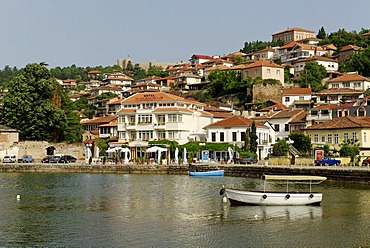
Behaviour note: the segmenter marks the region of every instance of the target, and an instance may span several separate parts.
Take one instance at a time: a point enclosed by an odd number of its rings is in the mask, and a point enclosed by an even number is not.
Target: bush
[[[273,154],[276,156],[286,156],[288,152],[290,149],[289,144],[283,139],[281,140],[280,140],[276,143],[275,144],[273,148]]]

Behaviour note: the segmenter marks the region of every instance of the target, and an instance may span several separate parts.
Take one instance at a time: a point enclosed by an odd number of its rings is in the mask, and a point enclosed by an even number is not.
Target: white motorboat
[[[318,176],[285,175],[264,175],[262,179],[264,180],[264,191],[252,191],[228,188],[222,188],[219,195],[224,195],[224,201],[228,202],[232,205],[320,205],[322,200],[322,193],[316,192],[311,192],[312,184],[318,184],[322,182],[327,179],[326,177]],[[286,191],[266,191],[266,180],[283,181],[286,185]],[[289,191],[289,183],[305,183],[309,184],[309,191],[307,192]]]

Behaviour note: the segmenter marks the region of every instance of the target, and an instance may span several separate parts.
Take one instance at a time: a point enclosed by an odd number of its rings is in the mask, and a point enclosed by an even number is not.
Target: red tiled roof
[[[301,28],[295,27],[293,28],[289,28],[287,29],[274,34],[273,35],[283,34],[284,33],[294,31],[298,31],[312,33],[316,33],[313,31]]]
[[[370,79],[360,75],[356,73],[347,73],[343,75],[332,79],[328,80],[329,84],[331,82],[339,82],[356,81],[369,81],[370,83]]]
[[[343,47],[342,48],[340,51],[340,52],[352,50],[356,50],[357,51],[362,49],[361,47],[353,45],[347,45]]]
[[[318,95],[330,95],[343,94],[347,94],[360,95],[364,93],[360,90],[356,90],[348,88],[332,88],[328,89],[322,90],[316,93]]]
[[[338,61],[336,60],[321,56],[315,55],[316,56],[312,56],[307,58],[297,60],[293,62],[295,64],[296,63],[312,61],[319,61],[334,62],[338,63]]]
[[[253,122],[253,120],[246,118],[242,116],[233,116],[228,118],[217,122],[209,125],[206,127],[244,127],[251,126]],[[255,122],[256,126],[265,126],[261,123]]]
[[[304,111],[298,114],[299,115],[294,116],[290,122],[290,123],[294,124],[292,123],[306,123],[306,119],[307,113],[308,112]]]
[[[320,104],[322,105],[318,105],[312,108],[316,110],[328,109],[332,109],[338,107],[338,105],[336,104]]]
[[[213,59],[213,57],[208,55],[205,55],[195,54],[191,57],[195,57],[199,59]]]
[[[277,119],[288,118],[292,118],[299,114],[301,114],[301,112],[306,112],[302,109],[296,109],[294,110],[283,110],[276,113],[269,118],[270,119]]]
[[[109,115],[107,116],[101,117],[93,119],[85,120],[87,121],[83,121],[80,123],[84,125],[88,124],[92,124],[107,123],[111,122],[117,119],[119,117],[116,115]]]
[[[259,60],[251,64],[246,66],[245,68],[264,67],[270,67],[283,68],[282,66],[275,63],[271,61],[261,60]]]
[[[287,109],[289,108],[285,105],[281,103],[277,102],[277,103],[273,105],[259,110],[261,112],[263,112],[273,110],[278,111]]]
[[[311,95],[311,88],[285,88],[283,89],[282,90],[282,95]]]
[[[308,130],[318,130],[333,129],[337,129],[358,128],[363,128],[365,127],[370,128],[370,117],[366,116],[367,117],[360,117],[347,116],[343,117],[340,117],[332,119],[334,120],[329,121],[316,125],[311,126],[306,128]]]
[[[119,109],[118,113],[136,113],[136,109],[131,109],[133,108],[127,109],[129,108],[124,108],[120,110]]]
[[[172,94],[161,92],[151,92],[149,93],[138,93],[129,97],[125,99],[124,99],[123,103],[131,103],[150,102],[163,102],[176,101],[180,101],[189,102],[189,100]]]

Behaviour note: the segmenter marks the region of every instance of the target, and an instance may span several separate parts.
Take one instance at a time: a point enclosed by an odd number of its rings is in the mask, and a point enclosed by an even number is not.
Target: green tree
[[[153,65],[152,65],[148,68],[147,75],[150,76],[166,77],[168,76],[168,72],[167,72],[162,68],[164,67]]]
[[[330,146],[326,144],[323,146],[324,154],[326,156],[330,155]]]
[[[250,151],[250,130],[251,129],[247,128],[245,134],[245,141],[244,150],[248,152]]]
[[[341,156],[351,157],[351,162],[354,162],[355,157],[358,155],[359,155],[360,151],[358,140],[352,139],[347,139],[347,140],[341,143],[339,152]]]
[[[358,73],[366,77],[370,77],[370,46],[365,49],[356,53],[353,53],[350,58],[350,59],[347,63],[346,67],[346,71],[358,71]]]
[[[21,73],[12,80],[9,85],[7,94],[5,94],[0,112],[0,120],[1,124],[20,130],[20,139],[35,140],[44,140],[57,141],[59,136],[67,124],[65,112],[60,108],[61,104],[61,100],[59,95],[60,85],[52,80],[50,73],[44,64],[35,64],[29,64],[23,69]]]
[[[316,37],[320,39],[325,39],[326,37],[326,33],[324,27],[321,27]]]
[[[309,83],[314,92],[317,92],[323,89],[324,89],[324,87],[322,83],[322,81],[326,76],[326,70],[324,66],[320,65],[315,61],[311,61],[306,63],[304,69],[300,74],[300,79],[299,77],[300,85],[303,88],[307,88]]]
[[[239,51],[246,53],[250,53],[258,51],[270,46],[272,47],[281,46],[284,44],[282,41],[273,42],[267,41],[262,41],[256,40],[258,41],[246,42],[244,43],[244,47]]]
[[[5,85],[6,87],[6,83],[8,83],[16,76],[21,72],[15,67],[12,68],[8,65],[6,65],[3,70],[0,70],[0,85]]]
[[[101,100],[113,98],[117,96],[118,95],[111,92],[105,92],[101,94],[96,97],[97,100]]]
[[[257,141],[258,137],[256,131],[256,125],[254,121],[253,121],[251,126],[250,135],[250,151],[254,153],[258,152],[257,151],[257,145],[258,145]]]
[[[290,149],[289,145],[286,141],[285,139],[282,139],[275,143],[275,144],[273,148],[273,154],[276,156],[286,156]]]
[[[312,148],[312,146],[310,138],[306,135],[302,133],[290,133],[288,137],[293,141],[294,141],[293,145],[297,150],[303,154],[309,154]]]

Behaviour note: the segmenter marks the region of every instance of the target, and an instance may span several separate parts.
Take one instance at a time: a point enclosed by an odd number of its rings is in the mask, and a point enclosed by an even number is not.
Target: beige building
[[[296,28],[289,28],[286,30],[276,33],[272,35],[272,41],[274,42],[279,41],[279,40],[284,42],[285,44],[290,42],[295,41],[301,40],[309,38],[313,38],[316,36],[314,31],[312,31],[300,28],[294,27]]]
[[[339,151],[340,147],[340,144],[349,139],[353,139],[358,140],[360,147],[360,156],[370,156],[370,117],[358,117],[347,116],[335,118],[330,121],[308,127],[304,130],[306,135],[310,137],[314,149],[321,147],[328,144],[331,150]]]
[[[259,60],[251,64],[247,65],[246,65],[242,68],[240,68],[242,78],[246,78],[248,77],[255,78],[259,77],[263,79],[274,79],[280,81],[283,86],[284,86],[284,67],[270,61],[263,60]]]

